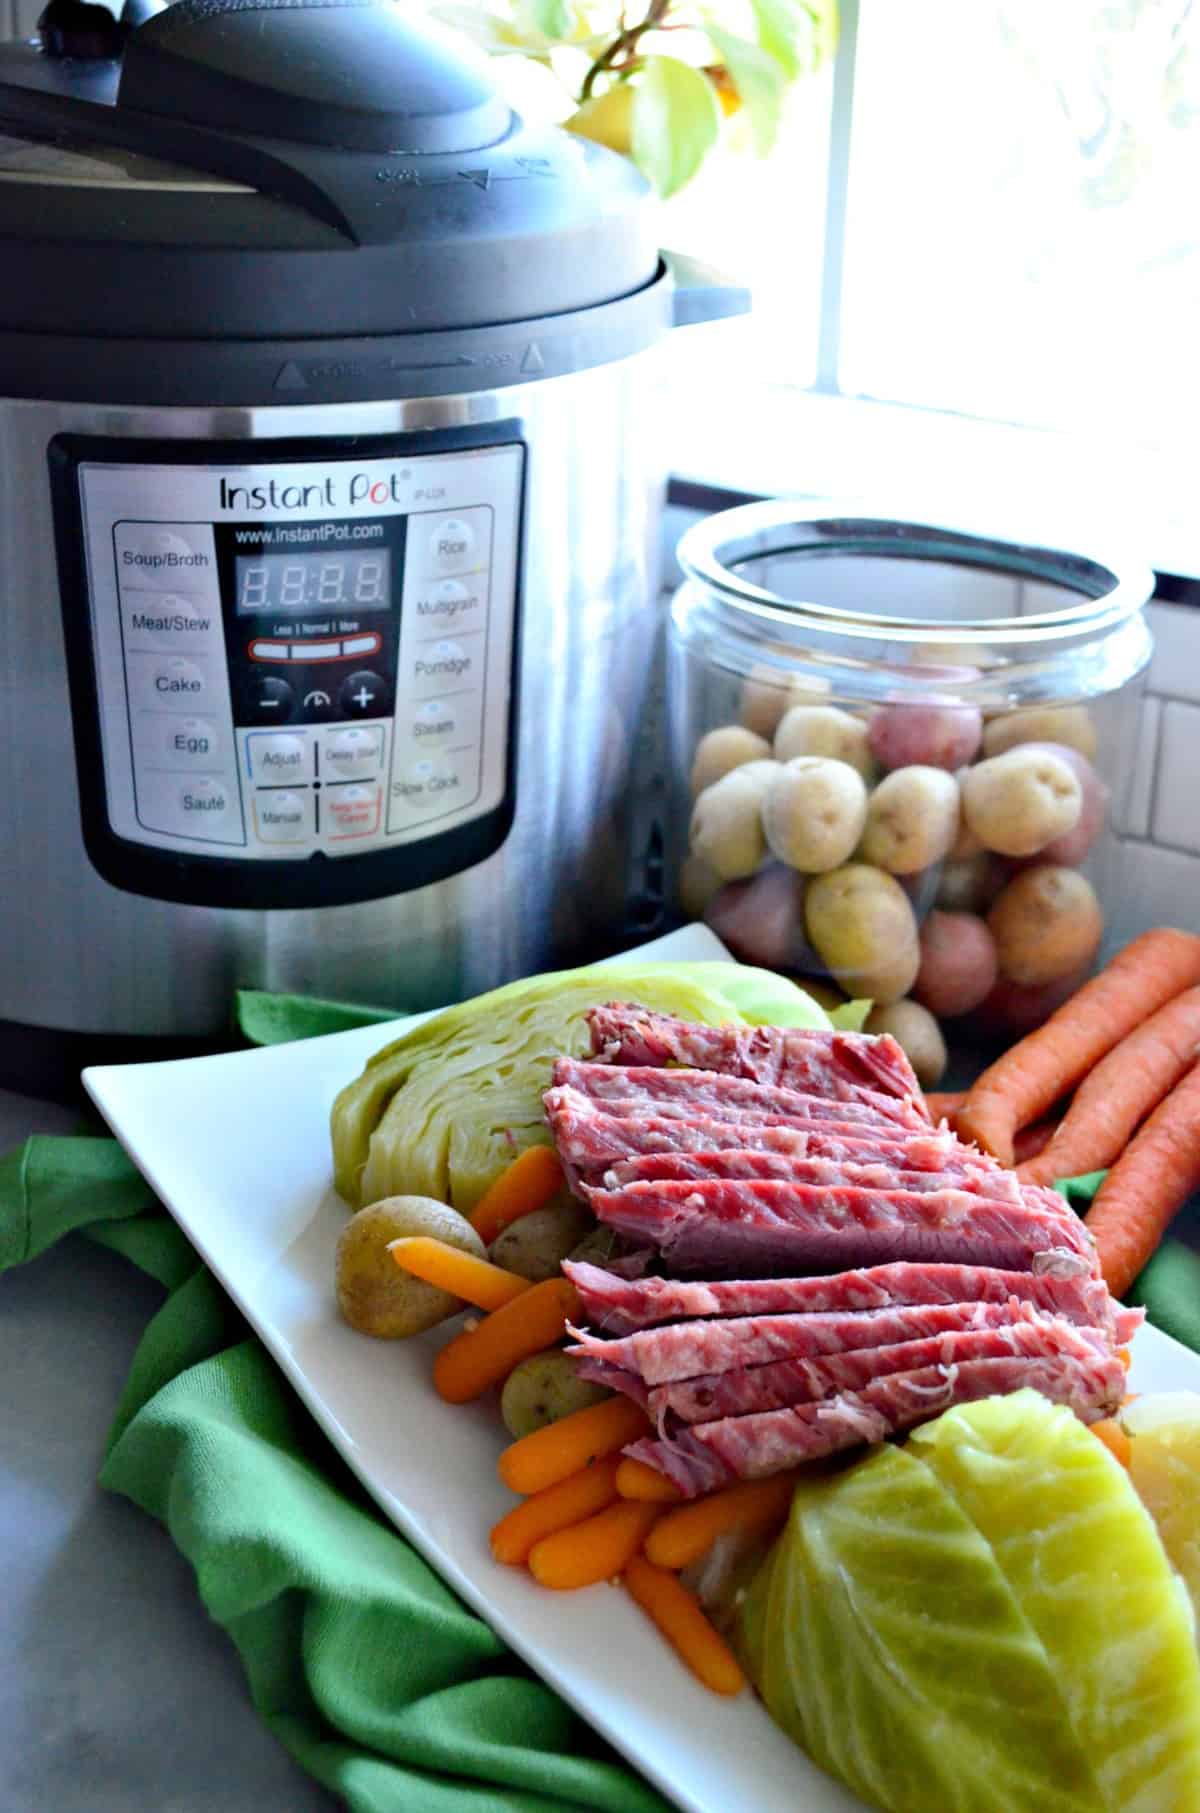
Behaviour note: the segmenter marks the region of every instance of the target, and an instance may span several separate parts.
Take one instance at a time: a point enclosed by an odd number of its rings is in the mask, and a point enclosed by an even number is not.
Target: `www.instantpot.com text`
[[[384,535],[384,524],[376,519],[365,521],[352,520],[328,521],[318,524],[279,524],[261,525],[233,531],[235,542],[259,549],[272,546],[293,546],[301,544],[317,544],[328,541],[375,540]]]

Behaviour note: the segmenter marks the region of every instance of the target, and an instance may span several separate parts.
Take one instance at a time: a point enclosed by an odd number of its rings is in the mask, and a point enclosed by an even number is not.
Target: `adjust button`
[[[261,784],[280,784],[294,782],[307,782],[310,778],[311,759],[307,739],[303,734],[273,734],[268,731],[253,731],[246,738],[247,763],[251,778]]]
[[[348,717],[365,717],[386,715],[388,687],[382,677],[368,669],[352,673],[343,684],[340,693],[341,708]]]

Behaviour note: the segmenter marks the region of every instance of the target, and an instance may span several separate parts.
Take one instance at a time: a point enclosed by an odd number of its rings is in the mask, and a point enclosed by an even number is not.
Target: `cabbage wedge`
[[[854,1466],[798,1486],[788,1525],[753,1582],[741,1611],[740,1634],[747,1667],[772,1715],[819,1764],[884,1813],[1176,1813],[1200,1807],[1200,1675],[1186,1597],[1122,1468],[1070,1412],[1026,1391],[955,1408],[916,1433],[904,1447],[885,1445]]]
[[[770,972],[721,962],[597,965],[519,981],[438,1013],[380,1050],[335,1099],[331,1119],[336,1188],[356,1208],[396,1193],[429,1195],[468,1213],[489,1185],[522,1149],[550,1141],[541,1106],[557,1056],[584,1054],[590,1043],[585,1015],[588,1008],[617,998],[702,1023],[775,1024],[826,1029],[830,1023],[823,1009],[794,984]]]

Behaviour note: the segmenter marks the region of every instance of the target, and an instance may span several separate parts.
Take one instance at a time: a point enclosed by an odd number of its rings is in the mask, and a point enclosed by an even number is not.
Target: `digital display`
[[[386,548],[298,554],[263,554],[235,559],[236,608],[239,615],[321,612],[335,609],[369,611],[390,608],[391,552]]]

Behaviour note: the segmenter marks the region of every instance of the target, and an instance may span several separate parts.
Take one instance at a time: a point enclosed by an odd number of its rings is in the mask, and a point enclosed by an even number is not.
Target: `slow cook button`
[[[250,732],[246,739],[247,764],[251,778],[258,783],[279,783],[310,780],[311,757],[306,738],[297,734],[272,734],[268,732]]]
[[[380,815],[381,791],[378,785],[352,783],[326,787],[322,793],[322,809],[323,827],[332,841],[369,836],[377,832]]]
[[[254,818],[259,841],[266,843],[303,843],[311,837],[313,829],[313,809],[311,793],[286,788],[257,790],[254,799]]]
[[[384,731],[382,726],[347,726],[325,732],[321,746],[322,776],[331,780],[367,777],[377,772],[382,759]]]
[[[474,792],[478,755],[465,751],[462,756],[451,758],[426,757],[408,763],[392,783],[392,820],[402,823],[410,819],[451,812],[466,803]]]
[[[168,592],[131,592],[121,598],[122,629],[127,653],[163,651],[185,653],[221,648],[222,635],[219,608],[194,597]]]

